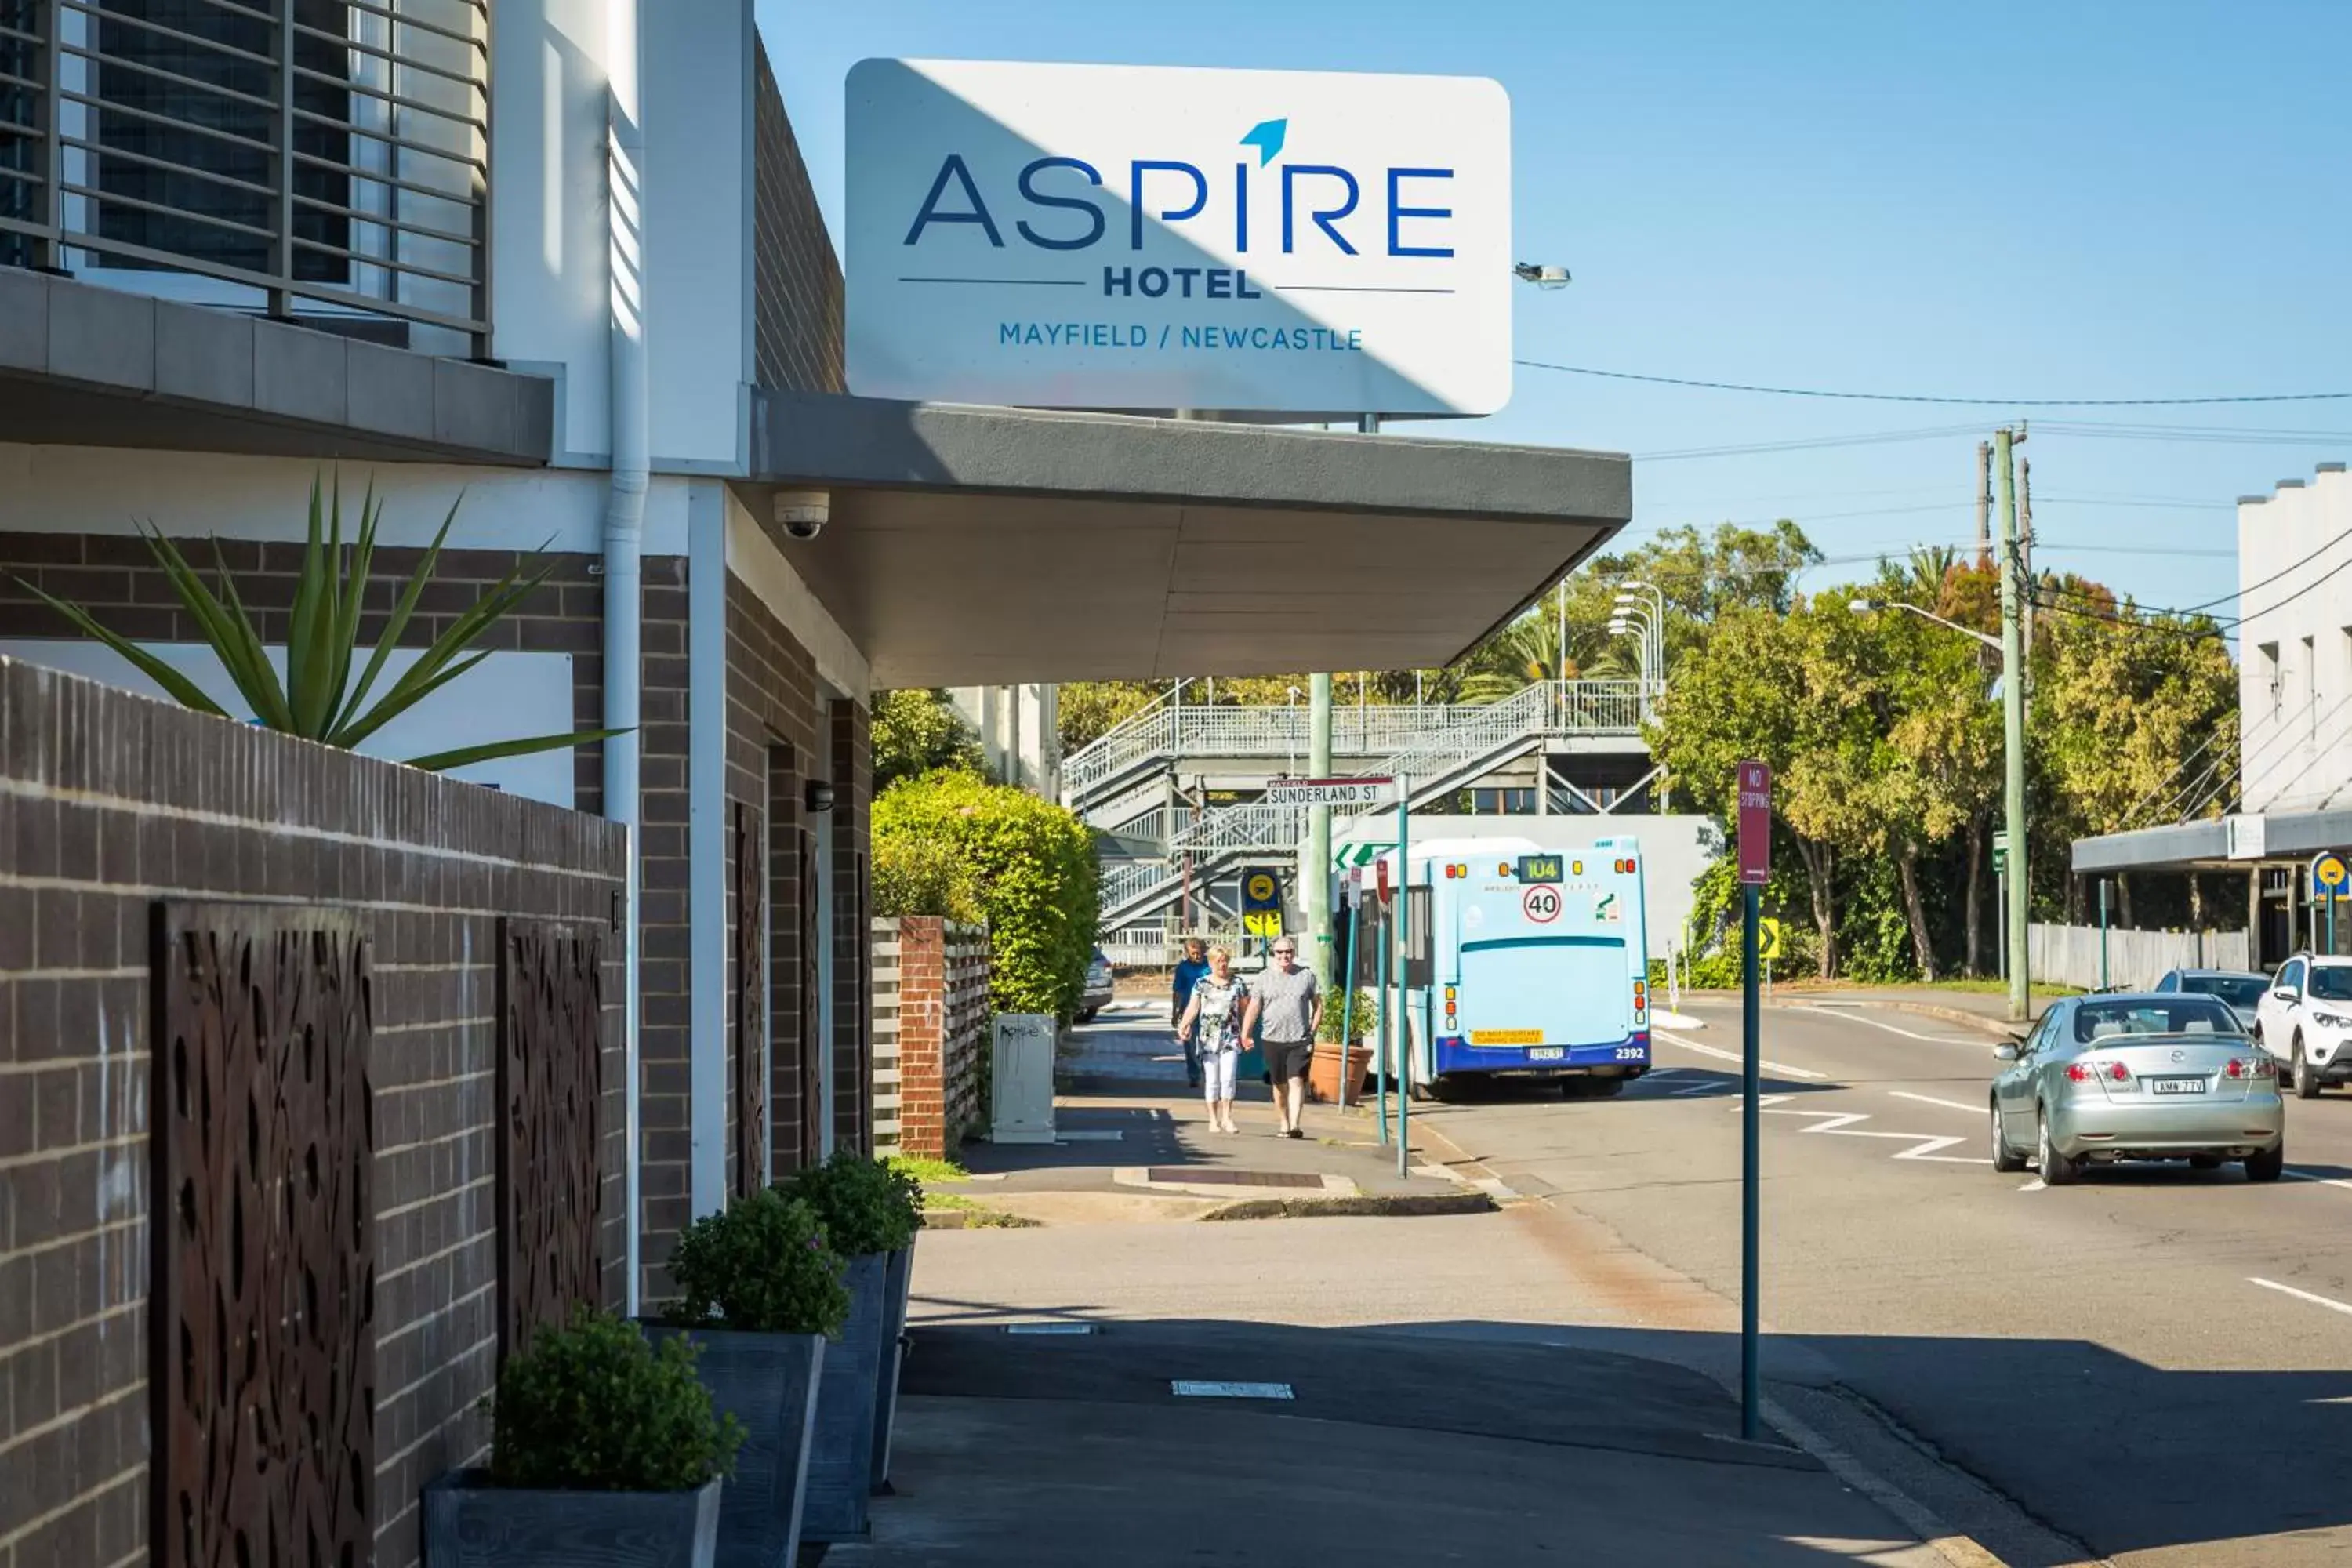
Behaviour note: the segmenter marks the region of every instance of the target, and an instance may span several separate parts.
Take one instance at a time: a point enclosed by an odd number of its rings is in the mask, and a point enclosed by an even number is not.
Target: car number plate
[[[2207,1092],[2207,1080],[2200,1077],[2171,1077],[2168,1078],[2152,1078],[2147,1080],[2151,1092],[2157,1094],[2200,1094]]]
[[[1564,1059],[1565,1048],[1560,1047],[1538,1047],[1529,1049],[1528,1054],[1529,1060],[1556,1060]]]

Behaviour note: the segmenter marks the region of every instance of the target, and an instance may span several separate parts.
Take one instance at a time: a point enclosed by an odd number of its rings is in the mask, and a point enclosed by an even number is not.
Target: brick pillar
[[[944,1158],[950,1152],[946,1076],[947,1014],[945,922],[940,917],[907,916],[899,919],[898,1011],[899,1146],[905,1153]]]

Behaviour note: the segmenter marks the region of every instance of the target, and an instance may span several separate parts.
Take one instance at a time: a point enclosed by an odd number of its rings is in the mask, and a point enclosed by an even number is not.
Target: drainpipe
[[[604,727],[626,731],[602,743],[605,815],[626,828],[628,843],[625,921],[625,1058],[626,1310],[639,1314],[642,1158],[640,1042],[641,697],[641,551],[649,469],[649,407],[642,304],[644,296],[643,153],[639,0],[607,0],[606,48],[609,86],[607,160],[609,317],[610,493],[604,521]]]

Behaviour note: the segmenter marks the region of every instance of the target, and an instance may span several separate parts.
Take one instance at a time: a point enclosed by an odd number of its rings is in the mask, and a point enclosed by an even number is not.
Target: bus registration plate
[[[1528,1054],[1529,1060],[1561,1060],[1565,1055],[1565,1048],[1560,1047],[1541,1047],[1529,1049]]]
[[[1470,1043],[1475,1046],[1540,1046],[1543,1037],[1541,1030],[1473,1030],[1470,1036]]]

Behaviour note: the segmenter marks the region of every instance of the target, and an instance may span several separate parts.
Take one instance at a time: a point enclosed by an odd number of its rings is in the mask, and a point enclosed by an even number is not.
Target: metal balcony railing
[[[105,270],[191,274],[225,286],[203,300],[289,315],[297,298],[325,307],[314,314],[373,316],[462,332],[476,358],[489,354],[490,0],[0,0],[0,262],[81,275]]]
[[[1639,681],[1538,682],[1493,705],[1399,710],[1423,717],[1404,745],[1367,771],[1407,780],[1416,801],[1424,801],[1466,783],[1499,757],[1535,743],[1544,736],[1636,731],[1657,691]],[[1134,861],[1108,869],[1100,882],[1100,906],[1114,924],[1163,899],[1185,874],[1186,860],[1202,871],[1244,852],[1292,854],[1306,832],[1308,813],[1301,807],[1244,802],[1199,813],[1168,834],[1168,859]],[[1429,719],[1441,712],[1449,721],[1433,726]],[[1378,817],[1386,807],[1355,816]],[[1284,710],[1236,710],[1242,712],[1280,712]],[[1335,832],[1344,820],[1335,812]]]
[[[1312,743],[1307,706],[1176,706],[1164,698],[1063,760],[1064,798],[1076,804],[1098,788],[1157,757],[1296,757],[1303,769]],[[1449,731],[1523,697],[1523,692],[1496,705],[1339,706],[1332,715],[1334,753],[1352,757],[1388,757],[1413,747],[1429,734]],[[1591,679],[1538,683],[1549,695],[1553,729],[1586,734],[1637,734],[1656,695],[1655,686],[1640,680]]]

